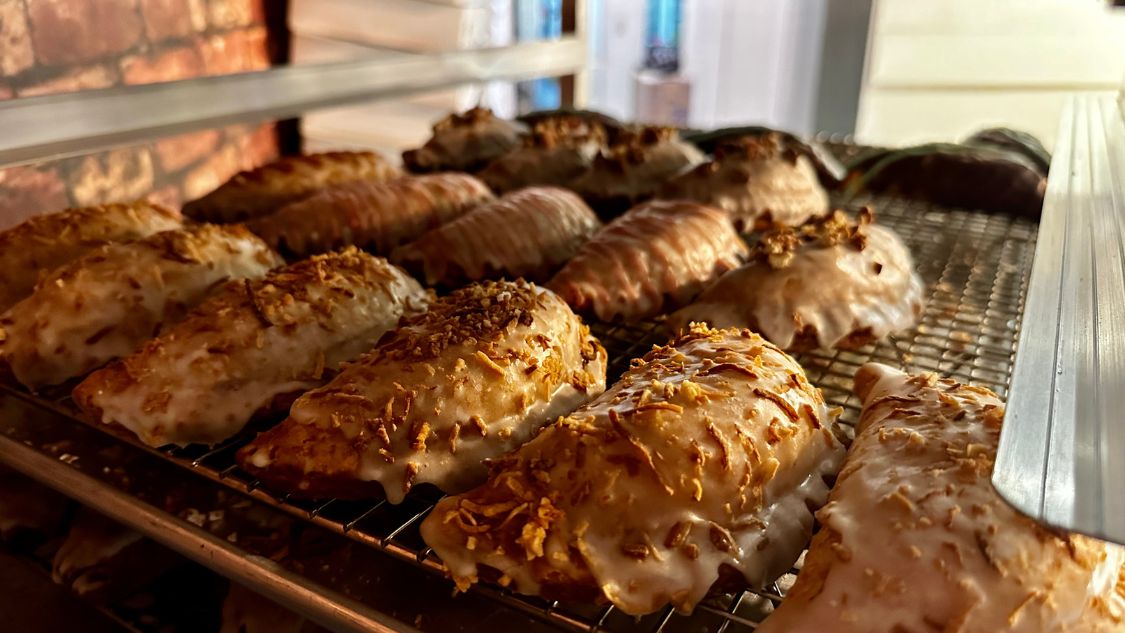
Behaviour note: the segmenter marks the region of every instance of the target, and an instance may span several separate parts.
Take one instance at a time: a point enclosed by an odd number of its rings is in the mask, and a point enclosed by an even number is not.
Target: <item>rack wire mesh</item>
[[[965,210],[939,208],[923,203],[885,197],[855,200],[844,206],[854,211],[868,203],[875,209],[880,222],[896,230],[912,250],[918,270],[927,285],[927,302],[917,329],[855,351],[819,351],[798,356],[811,381],[822,389],[827,400],[845,409],[840,419],[848,430],[858,417],[859,405],[851,390],[852,375],[861,364],[873,360],[917,371],[931,371],[1006,393],[1034,251],[1037,225],[1029,220]],[[217,446],[152,449],[123,434],[121,439],[158,454],[180,466],[290,513],[395,557],[441,573],[441,563],[422,540],[417,527],[441,495],[431,490],[413,492],[403,503],[395,506],[384,501],[302,500],[268,490],[237,466],[233,456],[254,434],[247,432]],[[610,606],[563,603],[518,595],[497,587],[474,587],[504,605],[557,625],[561,630],[616,633],[648,632],[652,633],[695,632],[735,633],[749,631],[779,602],[799,572],[800,561],[793,570],[766,588],[710,597],[689,616],[667,609],[638,619],[624,614]],[[615,379],[636,358],[669,338],[659,319],[635,324],[591,324],[610,355],[609,380]],[[81,421],[71,402],[38,400],[39,404]],[[108,427],[95,425],[105,432],[116,433]]]

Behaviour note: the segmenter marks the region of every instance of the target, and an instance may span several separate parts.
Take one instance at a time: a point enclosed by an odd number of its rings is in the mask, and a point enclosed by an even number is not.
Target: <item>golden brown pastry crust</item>
[[[437,299],[425,314],[406,319],[370,353],[346,368],[326,386],[306,393],[294,405],[286,422],[262,434],[238,454],[239,464],[274,488],[302,496],[371,496],[381,484],[389,501],[399,503],[414,484],[428,482],[448,491],[460,491],[484,479],[483,460],[503,453],[526,441],[540,426],[604,390],[606,352],[564,302],[551,292],[523,281],[474,284]]]
[[[452,113],[434,125],[432,137],[420,148],[405,151],[402,156],[404,165],[413,173],[424,173],[440,171],[455,171],[474,172],[484,167],[494,159],[519,146],[521,127],[516,123],[495,117],[490,109],[475,107],[463,113]]]
[[[991,391],[926,374],[909,375],[882,365],[867,364],[855,374],[855,391],[864,404],[857,434],[828,502],[817,515],[822,527],[814,539],[797,580],[777,610],[758,629],[763,633],[871,633],[907,631],[956,631],[960,633],[1096,633],[1125,630],[1125,549],[1078,535],[1061,535],[1048,531],[1007,505],[993,489],[990,480],[1004,412],[1002,401]]]
[[[777,133],[760,137],[744,137],[727,141],[718,146],[712,159],[664,184],[658,197],[669,199],[690,199],[726,210],[739,230],[765,230],[777,225],[795,226],[829,212],[827,194],[818,181],[816,171],[809,159],[794,149],[785,147]]]
[[[687,612],[718,582],[762,585],[788,569],[806,544],[812,527],[812,512],[828,495],[824,477],[834,474],[845,452],[833,432],[834,417],[795,361],[757,335],[745,330],[711,330],[698,326],[679,340],[650,352],[605,393],[543,431],[535,439],[493,463],[488,483],[467,493],[443,499],[421,526],[422,536],[441,558],[461,589],[488,576],[518,592],[554,598],[605,599],[628,614],[645,614],[668,604]]]
[[[522,145],[493,160],[478,175],[490,188],[501,194],[532,186],[564,186],[587,170],[591,165],[595,156],[607,146],[607,132],[604,125],[590,118],[572,115],[561,115],[544,119],[535,123],[530,133],[523,137]]]
[[[404,315],[418,314],[429,299],[418,283],[390,263],[352,248],[316,257],[273,271],[261,279],[233,281],[133,354],[90,375],[73,392],[73,400],[92,420],[124,426],[150,445],[220,442],[240,431],[250,420],[287,409],[297,395],[326,382],[343,362],[353,360],[372,348]]]
[[[652,201],[635,207],[612,222],[586,242],[547,285],[579,312],[592,312],[605,322],[617,319],[632,320],[651,316],[685,305],[708,284],[722,274],[738,266],[748,251],[724,212],[689,201]]]
[[[675,128],[656,126],[638,126],[620,133],[613,145],[600,153],[586,172],[571,182],[568,187],[578,193],[604,218],[616,217],[638,203],[653,197],[666,180],[703,160],[704,156],[697,148],[681,139]]]
[[[286,257],[298,258],[351,245],[371,250],[379,254],[389,254],[392,249],[467,212],[476,206],[494,198],[487,187],[480,181],[466,174],[445,173],[412,177],[406,177],[384,182],[362,181],[329,187],[302,200],[286,206],[275,213],[249,222],[246,226]]]
[[[491,203],[483,205],[395,250],[390,259],[423,279],[427,285],[455,286],[470,281],[493,277],[522,277],[537,281],[548,279],[602,224],[580,198],[570,191],[552,187],[530,187],[509,194]]]
[[[0,234],[0,314],[30,295],[39,277],[64,264],[73,260],[98,247],[111,242],[122,242],[142,238],[155,233],[180,227],[183,221],[179,213],[144,200],[134,202],[69,209],[32,218]]]
[[[107,244],[59,268],[39,282],[33,294],[0,316],[0,355],[20,382],[33,389],[60,383],[86,373],[111,360],[128,355],[157,333],[162,326],[179,320],[221,284],[230,279],[262,276],[282,260],[263,242],[242,226],[201,225],[161,232],[135,242]]]
[[[222,223],[240,222],[270,214],[293,202],[300,200],[328,186],[357,181],[382,181],[397,177],[402,173],[384,158],[372,152],[338,151],[285,157],[251,170],[239,172],[211,193],[185,204],[182,210],[185,215],[199,221]]]

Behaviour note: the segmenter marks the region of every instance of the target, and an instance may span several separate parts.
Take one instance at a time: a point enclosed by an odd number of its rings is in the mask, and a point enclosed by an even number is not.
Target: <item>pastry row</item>
[[[381,494],[396,503],[415,485],[428,483],[450,493],[422,523],[422,533],[460,588],[483,580],[544,597],[611,602],[628,614],[645,614],[669,604],[688,612],[712,590],[765,585],[792,566],[810,537],[815,517],[822,523],[791,596],[763,626],[783,630],[901,630],[968,625],[966,630],[1113,631],[1122,626],[1125,552],[1088,539],[1046,532],[1002,503],[988,483],[1002,416],[1002,403],[987,390],[868,365],[855,378],[865,408],[848,457],[832,411],[793,358],[748,329],[695,327],[642,359],[607,389],[604,349],[555,293],[526,282],[478,282],[434,300],[400,271],[353,249],[298,262],[259,279],[227,282],[196,311],[125,359],[93,373],[75,390],[75,400],[88,416],[132,429],[150,442],[181,441],[193,432],[214,440],[248,421],[259,408],[288,410],[287,418],[239,451],[239,464],[272,486],[295,495],[357,497]],[[341,301],[391,333],[365,340],[373,349],[335,372],[328,355],[353,326]],[[168,260],[188,267],[205,255],[184,247]]]

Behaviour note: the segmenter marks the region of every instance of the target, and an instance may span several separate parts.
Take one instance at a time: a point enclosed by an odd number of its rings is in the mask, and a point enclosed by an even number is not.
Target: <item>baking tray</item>
[[[852,375],[861,364],[873,360],[917,371],[930,371],[993,389],[1003,397],[1007,392],[1036,240],[1037,224],[1029,220],[965,210],[942,208],[924,203],[882,197],[853,200],[841,205],[854,211],[867,203],[875,209],[879,221],[895,229],[912,250],[919,273],[927,284],[927,299],[920,325],[913,331],[856,351],[816,352],[798,356],[811,381],[822,389],[827,400],[845,409],[840,421],[849,429],[858,416],[859,402],[851,393]],[[151,449],[128,437],[117,435],[116,440],[132,444],[160,463],[191,472],[382,555],[385,559],[423,569],[430,578],[440,574],[440,562],[420,538],[417,527],[440,495],[414,492],[397,507],[384,501],[300,500],[267,489],[233,463],[235,452],[251,438],[249,432],[214,447]],[[497,588],[477,585],[468,595],[450,598],[452,584],[440,579],[445,591],[426,590],[434,609],[453,609],[483,597],[509,617],[528,616],[561,630],[652,633],[695,632],[738,633],[752,630],[783,596],[799,571],[799,564],[792,571],[762,590],[710,597],[689,616],[674,613],[670,608],[642,618],[628,616],[609,606],[562,603],[521,596]],[[659,319],[630,325],[594,323],[590,326],[610,352],[610,380],[627,368],[629,361],[668,339]],[[69,400],[48,401],[5,387],[6,395],[83,425]],[[465,623],[463,630],[495,630],[490,624],[477,629]],[[102,434],[113,434],[108,426],[93,425]],[[475,607],[468,611],[484,619],[484,612]],[[310,599],[286,594],[285,599]],[[0,444],[0,460],[7,453]]]

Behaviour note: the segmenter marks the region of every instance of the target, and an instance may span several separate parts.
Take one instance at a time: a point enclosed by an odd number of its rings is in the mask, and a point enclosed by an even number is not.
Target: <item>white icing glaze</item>
[[[646,134],[643,129],[626,136],[619,144],[604,150],[595,160],[589,170],[567,186],[589,200],[612,199],[621,199],[635,202],[652,196],[666,179],[705,160],[703,153],[694,146],[679,139],[677,134],[654,133],[659,138],[643,138]]]
[[[856,438],[827,505],[817,514],[822,526],[811,546],[800,576],[779,609],[758,629],[762,633],[854,633],[946,631],[960,633],[1096,633],[1125,631],[1125,549],[1077,535],[1061,536],[1042,528],[1007,505],[992,488],[990,479],[1003,416],[1003,404],[992,392],[927,375],[911,376],[882,365],[867,364],[856,375],[856,391],[864,403]]]
[[[751,158],[735,155],[716,158],[670,181],[662,190],[659,197],[669,199],[686,198],[723,209],[729,213],[736,226],[742,229],[767,228],[772,224],[797,226],[814,217],[824,215],[830,209],[827,194],[819,184],[815,168],[806,156],[796,156],[791,159],[781,156],[771,156]],[[762,222],[767,213],[769,222]]]
[[[181,218],[178,213],[142,200],[124,204],[114,204],[72,209],[34,217],[0,234],[0,314],[31,293],[39,277],[64,264],[74,260],[97,247],[110,242],[122,242],[142,238],[160,231],[175,229],[181,226]]]
[[[320,386],[342,362],[352,360],[372,348],[382,335],[397,324],[400,316],[421,312],[429,299],[417,282],[387,262],[351,248],[343,252],[320,256],[277,270],[258,280],[231,281],[211,298],[131,356],[92,374],[74,390],[75,402],[99,421],[123,425],[151,445],[219,442],[238,432],[257,413],[268,410],[274,397]]]
[[[154,335],[162,325],[179,320],[224,280],[261,276],[282,261],[263,242],[241,226],[196,225],[182,229],[166,231],[135,242],[105,245],[58,269],[39,282],[33,294],[0,317],[0,354],[18,380],[32,389],[53,384],[87,373],[108,361],[129,354]]]
[[[500,282],[471,287],[435,301],[429,313],[404,322],[372,352],[350,366],[326,386],[306,393],[293,406],[287,421],[260,436],[240,454],[241,462],[270,482],[279,468],[301,473],[304,482],[310,473],[361,482],[380,482],[389,501],[399,503],[413,484],[429,482],[446,491],[461,491],[482,481],[485,475],[484,459],[503,454],[525,442],[544,424],[604,390],[606,353],[565,303],[552,292],[524,282]],[[471,319],[476,324],[462,336],[441,342],[446,327],[457,327]],[[290,443],[312,447],[308,450],[286,450]],[[303,483],[288,484],[300,491]]]
[[[459,114],[451,114],[434,125],[432,136],[423,147],[403,152],[403,161],[409,169],[418,172],[451,170],[456,171],[471,171],[481,168],[493,159],[519,146],[522,126],[514,122],[495,117],[487,108],[476,107]]]
[[[613,221],[584,244],[547,285],[578,311],[591,310],[602,321],[611,321],[618,317],[628,320],[650,316],[686,304],[710,281],[739,264],[748,251],[725,214],[715,209],[687,201],[655,201],[639,205]]]
[[[787,570],[807,543],[813,521],[812,510],[828,497],[824,476],[834,474],[845,452],[832,430],[834,417],[795,361],[748,329],[713,331],[698,327],[680,341],[651,353],[602,395],[545,430],[515,452],[496,461],[488,483],[468,493],[442,500],[421,527],[424,539],[438,553],[461,589],[478,580],[481,565],[500,571],[502,583],[522,593],[555,595],[584,590],[607,599],[628,614],[650,613],[668,603],[689,612],[719,579],[721,566],[733,567],[750,585],[761,586]]]
[[[848,242],[826,247],[818,243],[802,244],[785,267],[775,268],[760,258],[726,274],[698,297],[694,303],[671,316],[667,324],[673,331],[685,328],[693,321],[706,322],[715,327],[750,327],[784,349],[791,349],[804,342],[798,336],[809,327],[815,333],[817,346],[825,348],[845,344],[849,334],[866,332],[877,339],[913,326],[921,313],[923,286],[908,250],[889,228],[868,224],[861,229],[867,236],[866,247],[860,251]]]

